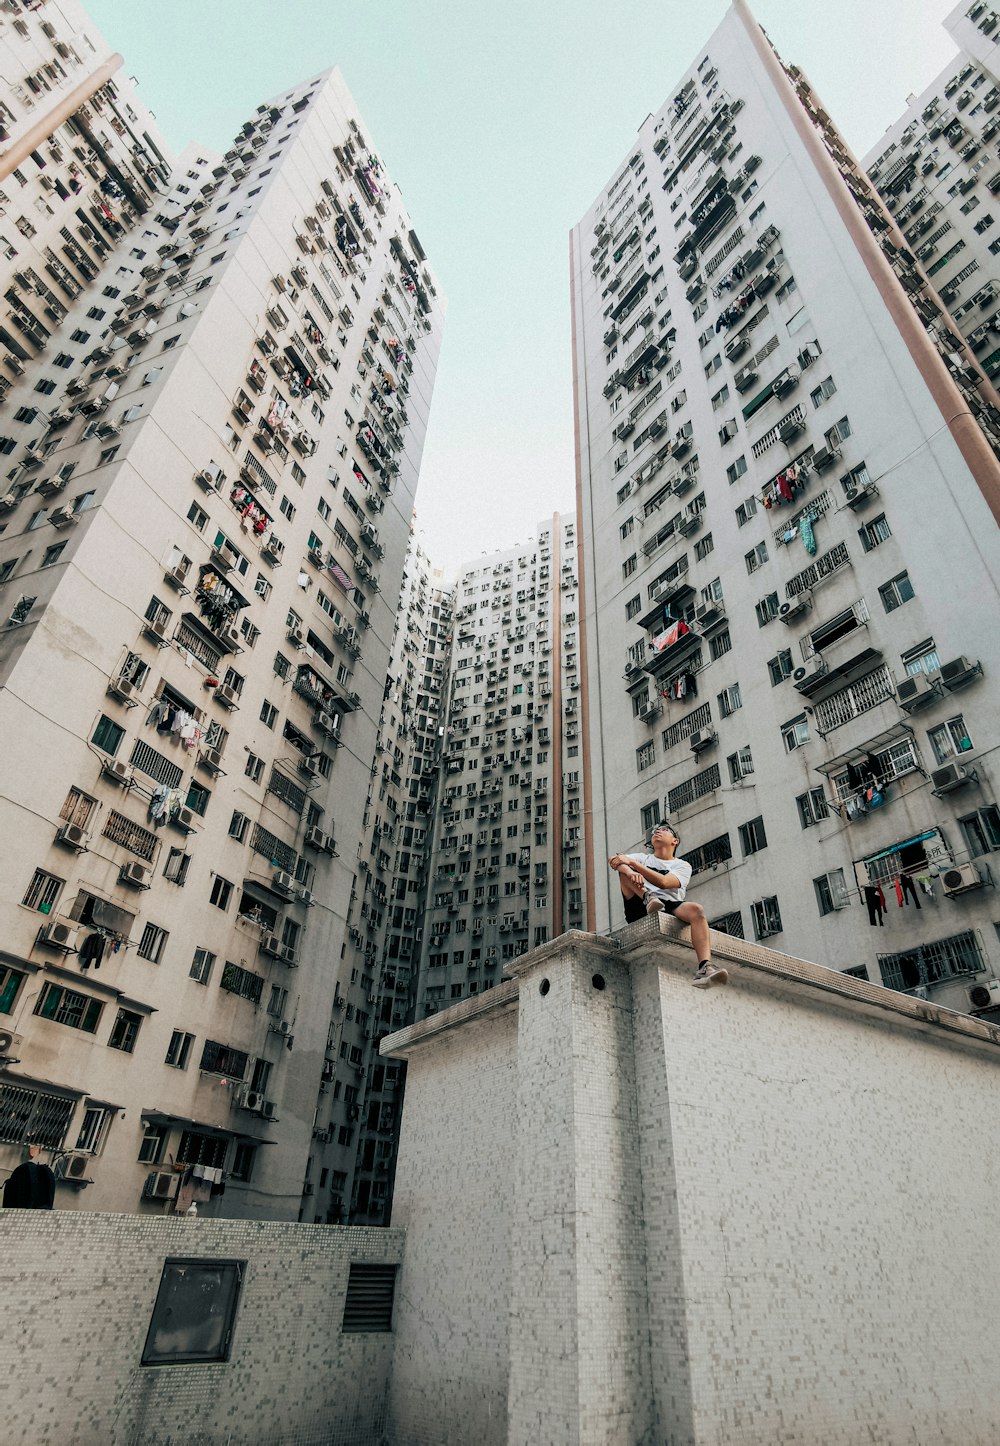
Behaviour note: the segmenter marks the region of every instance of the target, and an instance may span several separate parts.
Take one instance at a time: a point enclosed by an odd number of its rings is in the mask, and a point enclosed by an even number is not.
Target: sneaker
[[[728,981],[728,972],[723,968],[717,967],[708,962],[700,965],[692,981],[693,987],[708,988],[714,985],[725,985]]]
[[[663,900],[656,896],[651,896],[646,903],[646,913],[651,914],[663,911],[664,907]]]

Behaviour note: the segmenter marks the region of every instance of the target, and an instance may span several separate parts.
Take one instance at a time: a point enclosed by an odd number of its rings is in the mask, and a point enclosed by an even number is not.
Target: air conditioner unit
[[[959,688],[976,676],[981,675],[982,669],[980,662],[971,662],[964,655],[940,666],[940,680],[944,687],[950,691]]]
[[[977,780],[977,776],[974,770],[959,762],[951,762],[931,772],[932,792],[937,795],[955,791]]]
[[[171,1171],[154,1171],[147,1175],[142,1192],[142,1198],[153,1200],[172,1200],[176,1197],[181,1176]]]
[[[241,1097],[237,1097],[237,1103],[241,1109],[254,1113],[261,1113],[265,1102],[262,1091],[246,1089]]]
[[[1000,982],[996,978],[970,986],[966,991],[970,1006],[975,1010],[1000,1006]]]
[[[940,876],[944,893],[950,897],[983,887],[984,879],[975,865],[970,863],[948,869]]]
[[[272,884],[273,888],[280,893],[287,895],[291,894],[294,888],[295,882],[293,875],[285,871],[277,870],[273,875]]]
[[[281,958],[283,946],[281,939],[276,935],[266,935],[262,937],[260,947],[261,952],[273,958]]]
[[[178,828],[188,833],[193,832],[196,826],[196,816],[192,810],[183,806],[172,817],[170,821]]]
[[[169,619],[163,618],[147,620],[144,625],[144,631],[158,641],[167,642],[167,631],[169,624]]]
[[[702,627],[706,627],[724,618],[725,614],[722,602],[717,600],[700,604],[695,610],[695,622]]]
[[[74,923],[55,920],[44,924],[39,930],[36,941],[39,945],[60,949],[66,952],[73,951],[76,947],[78,928]]]
[[[690,735],[690,744],[692,751],[696,753],[715,745],[717,741],[717,733],[711,729],[697,730]]]
[[[131,773],[127,764],[122,760],[107,758],[102,761],[102,773],[118,784],[127,784],[131,782]]]
[[[219,635],[227,650],[232,651],[242,651],[242,636],[238,627],[226,627]]]
[[[314,826],[307,829],[305,834],[304,841],[305,845],[320,851],[324,851],[326,846],[326,832]]]
[[[238,709],[239,703],[239,695],[231,686],[223,684],[216,688],[214,692],[214,699],[230,710],[234,710]]]
[[[86,848],[88,836],[85,830],[78,825],[71,823],[65,823],[59,829],[56,836],[56,841],[78,852]]]
[[[57,1180],[65,1180],[78,1182],[85,1180],[88,1165],[91,1157],[83,1152],[72,1152],[61,1156],[54,1162],[53,1171]]]
[[[140,701],[141,696],[139,688],[129,680],[119,676],[112,678],[109,682],[107,692],[121,701],[128,703],[135,703]]]
[[[922,672],[903,679],[896,687],[897,704],[907,712],[914,711],[935,700],[939,695],[933,680]]]
[[[804,421],[800,418],[791,418],[781,426],[779,434],[781,440],[787,442],[793,439],[804,427]]]
[[[298,901],[310,907],[314,902],[314,895],[308,888],[302,888],[297,891]]]
[[[817,470],[822,470],[831,465],[839,454],[839,450],[824,446],[816,450],[813,454],[811,461],[812,467]]]
[[[794,670],[792,675],[793,683],[797,686],[807,684],[819,677],[823,676],[828,670],[828,664],[822,659],[817,657],[812,659],[804,665]]]
[[[299,759],[298,767],[301,772],[311,776],[317,776],[321,773],[317,757],[304,756]]]
[[[340,720],[339,715],[333,715],[320,711],[314,716],[314,724],[325,734],[329,736],[335,734],[339,731],[339,724]]]
[[[297,967],[297,950],[291,946],[285,946],[282,950],[281,957],[283,962],[290,967]]]
[[[292,1031],[292,1021],[282,1019],[275,1022],[273,1027],[275,1031],[283,1036],[289,1036]]]
[[[149,870],[141,863],[134,861],[123,864],[119,873],[119,882],[128,886],[145,889],[149,887]]]
[[[787,603],[783,603],[776,611],[783,623],[793,623],[797,617],[802,617],[803,613],[808,613],[812,608],[812,599],[805,593],[799,593],[799,597],[795,597]]]
[[[743,392],[756,380],[759,374],[757,369],[751,362],[737,372],[734,378],[734,383],[738,391]]]
[[[222,754],[220,750],[211,748],[207,748],[201,751],[199,760],[204,767],[215,774],[222,773]]]
[[[18,1050],[23,1041],[23,1036],[19,1035],[8,1029],[0,1029],[0,1062],[6,1063],[19,1062],[15,1057]]]
[[[295,647],[301,649],[305,644],[306,640],[304,631],[299,627],[295,626],[288,629],[286,634],[288,641],[292,643]]]

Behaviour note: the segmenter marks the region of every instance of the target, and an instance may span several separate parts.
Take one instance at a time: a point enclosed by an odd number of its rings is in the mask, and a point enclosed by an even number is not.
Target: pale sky
[[[431,560],[450,569],[531,536],[536,519],[574,507],[568,235],[623,157],[644,117],[658,109],[724,15],[729,0],[603,0],[509,0],[488,7],[460,0],[251,0],[89,0],[88,8],[133,75],[168,139],[178,150],[191,139],[223,151],[257,104],[332,64],[339,66],[448,297],[448,315],[417,499],[419,529]],[[955,6],[946,0],[750,0],[782,58],[803,67],[856,154],[862,155],[955,54],[941,21]]]

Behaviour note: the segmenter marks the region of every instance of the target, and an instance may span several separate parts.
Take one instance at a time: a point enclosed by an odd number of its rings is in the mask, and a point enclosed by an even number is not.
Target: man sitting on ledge
[[[618,875],[624,903],[626,923],[635,922],[646,914],[666,911],[690,927],[691,941],[699,962],[693,984],[701,988],[728,983],[728,972],[713,965],[710,959],[710,932],[704,909],[699,903],[684,903],[685,890],[692,874],[692,865],[674,857],[680,838],[669,824],[659,824],[653,831],[650,842],[653,854],[614,854],[608,864]]]

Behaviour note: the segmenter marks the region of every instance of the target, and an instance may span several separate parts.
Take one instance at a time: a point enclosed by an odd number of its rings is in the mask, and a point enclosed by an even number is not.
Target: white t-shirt
[[[656,887],[647,881],[646,888],[651,895],[664,898],[676,902],[682,902],[693,871],[692,865],[684,859],[675,858],[671,860],[661,859],[651,853],[625,855],[629,858],[645,867],[662,874],[673,874],[680,882],[679,888],[667,889]]]

